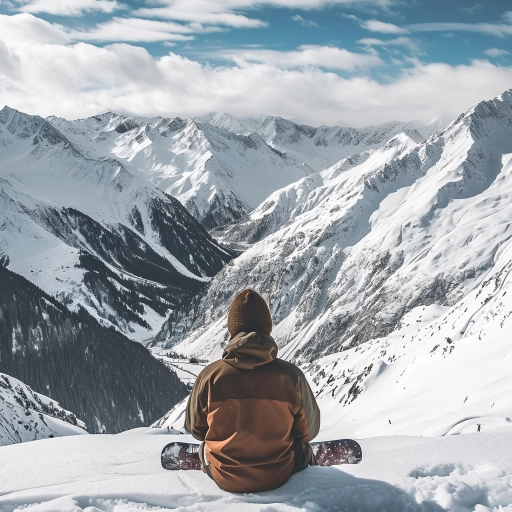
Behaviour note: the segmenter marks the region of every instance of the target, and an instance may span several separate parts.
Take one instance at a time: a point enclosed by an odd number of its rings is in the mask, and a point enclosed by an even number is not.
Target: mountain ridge
[[[59,130],[42,118],[29,116],[5,107],[0,113],[0,205],[3,217],[0,251],[10,257],[12,269],[32,280],[72,308],[84,307],[107,325],[113,325],[126,334],[141,341],[149,337],[162,323],[168,310],[197,292],[234,255],[228,250],[219,246],[178,201],[166,194],[113,157],[83,154],[81,145],[70,141]],[[115,296],[115,289],[120,290],[120,302]]]
[[[269,300],[275,320],[275,332],[284,357],[305,362],[322,355],[346,349],[389,334],[407,312],[420,305],[453,305],[473,289],[492,266],[496,249],[508,239],[505,200],[508,196],[509,170],[505,155],[512,152],[509,134],[512,123],[512,90],[493,100],[482,102],[424,142],[405,144],[403,153],[387,155],[385,146],[346,171],[333,168],[301,181],[277,192],[266,208],[260,205],[249,217],[238,241],[249,233],[261,233],[242,255],[226,266],[201,294],[183,311],[176,310],[153,341],[157,345],[175,348],[178,352],[203,357],[217,357],[226,341],[225,316],[231,299],[241,287],[256,287]],[[272,213],[276,208],[275,198],[281,195],[292,213],[298,203],[304,210],[265,227],[265,210]],[[474,219],[478,232],[471,231],[461,219]],[[237,235],[237,226],[231,230]]]

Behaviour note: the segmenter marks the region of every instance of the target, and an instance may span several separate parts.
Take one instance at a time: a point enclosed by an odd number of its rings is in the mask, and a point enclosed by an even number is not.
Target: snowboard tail
[[[199,444],[186,443],[180,442],[173,442],[164,447],[161,454],[161,463],[164,469],[171,470],[201,470],[201,462],[199,456]]]
[[[356,441],[349,439],[341,439],[343,440],[338,440],[319,442],[313,442],[309,443],[315,458],[316,465],[324,467],[343,464],[356,464],[362,461],[362,450],[360,445]]]
[[[329,466],[343,464],[355,464],[361,462],[362,458],[362,452],[361,447],[356,441],[348,439],[320,442],[313,442],[309,443],[313,452],[316,465],[321,466]],[[161,456],[161,463],[164,469],[171,470],[201,470],[201,462],[199,456],[199,444],[179,442],[172,442],[163,448]]]

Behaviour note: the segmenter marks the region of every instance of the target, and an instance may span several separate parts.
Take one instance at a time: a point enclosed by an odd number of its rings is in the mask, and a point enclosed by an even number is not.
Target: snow
[[[413,309],[402,319],[398,328],[387,337],[375,339],[357,347],[318,359],[306,369],[323,414],[323,433],[328,438],[340,431],[351,437],[399,434],[438,436],[475,432],[479,423],[483,432],[512,432],[512,384],[510,335],[512,328],[512,241],[501,246],[494,268],[485,275],[481,285],[452,307],[422,306]]]
[[[321,171],[333,165],[341,159],[370,150],[378,148],[398,134],[402,133],[420,142],[449,124],[448,120],[439,115],[423,120],[408,122],[389,122],[378,125],[355,128],[344,126],[327,126],[313,127],[296,123],[279,117],[267,116],[261,116],[254,118],[238,119],[229,114],[213,114],[199,118],[195,121],[213,126],[239,134],[246,135],[253,133],[260,135],[269,145],[306,164],[316,171]]]
[[[197,215],[207,214],[219,198],[239,213],[255,209],[225,235],[226,241],[246,244],[247,251],[218,274],[193,310],[197,321],[185,319],[184,339],[167,341],[178,354],[218,357],[225,339],[225,316],[232,295],[246,285],[258,287],[271,297],[280,357],[300,361],[323,413],[319,440],[348,437],[360,440],[364,455],[361,465],[306,469],[278,490],[242,496],[224,493],[201,472],[167,472],[160,467],[160,451],[170,440],[192,440],[183,430],[185,400],[150,427],[119,434],[38,438],[79,433],[80,429],[39,412],[42,402],[64,415],[69,414],[20,383],[0,387],[1,441],[36,441],[0,447],[0,511],[71,512],[178,510],[201,511],[432,511],[475,512],[512,510],[512,345],[512,232],[510,228],[512,188],[512,92],[476,106],[444,130],[422,142],[421,128],[390,123],[362,131],[299,126],[277,117],[241,121],[224,114],[201,120],[127,118],[110,114],[74,122],[50,119],[70,140],[63,139],[38,120],[27,133],[30,116],[15,116],[16,124],[3,132],[0,178],[1,254],[7,248],[16,269],[53,293],[77,297],[82,277],[75,250],[34,221],[45,208],[75,206],[108,225],[126,220],[134,203],[144,213],[141,189],[149,197],[162,197],[159,186],[195,206]],[[203,365],[160,356],[188,384],[192,383]],[[51,145],[32,144],[44,128]],[[165,252],[150,233],[145,240],[160,254]],[[229,133],[246,127],[258,134],[239,136]],[[24,409],[21,391],[34,402]],[[15,141],[13,133],[33,135]],[[156,324],[159,315],[152,311],[148,317]],[[243,162],[245,174],[236,172]]]
[[[121,512],[177,510],[182,511],[207,511],[318,512],[322,511],[401,512],[427,511],[480,512],[492,510],[512,511],[512,434],[473,434],[435,438],[399,436],[360,439],[364,455],[361,464],[327,468],[311,467],[295,475],[282,487],[272,491],[250,494],[232,494],[222,491],[204,473],[197,471],[168,472],[160,467],[160,452],[167,443],[175,440],[187,441],[191,436],[175,435],[147,435],[143,428],[117,435],[95,435],[50,439],[0,448],[2,463],[0,467],[0,511],[5,512],[20,510],[35,512]]]
[[[216,224],[229,222],[254,208],[272,192],[299,179],[312,170],[296,159],[277,154],[259,135],[241,135],[207,124],[197,123],[190,119],[134,118],[109,114],[76,122],[50,117],[50,122],[64,132],[76,145],[95,157],[116,158],[129,170],[143,179],[155,184],[162,190],[180,200],[199,221],[213,217]]]
[[[206,365],[206,363],[190,363],[190,361],[186,359],[182,359],[170,358],[165,355],[165,353],[159,354],[160,349],[153,350],[153,355],[158,359],[165,363],[169,368],[175,372],[180,380],[186,384],[193,385],[197,376]]]

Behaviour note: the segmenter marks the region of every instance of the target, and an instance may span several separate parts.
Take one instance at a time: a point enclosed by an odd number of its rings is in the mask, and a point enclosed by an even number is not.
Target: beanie
[[[267,303],[263,297],[255,291],[250,289],[246,289],[236,295],[231,305],[228,315],[227,325],[229,333],[234,336],[241,332],[258,332],[270,335],[272,328],[272,317]]]

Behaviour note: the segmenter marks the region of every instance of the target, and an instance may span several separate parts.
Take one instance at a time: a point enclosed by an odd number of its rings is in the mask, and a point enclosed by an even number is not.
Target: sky
[[[494,97],[512,87],[512,0],[467,1],[459,0],[63,0],[0,0],[0,103],[31,114],[61,116],[72,120],[108,111],[131,115],[195,117],[213,112],[227,112],[240,117],[275,115],[312,125],[337,124],[359,126],[395,120],[410,121],[439,114],[452,119],[480,101]]]

